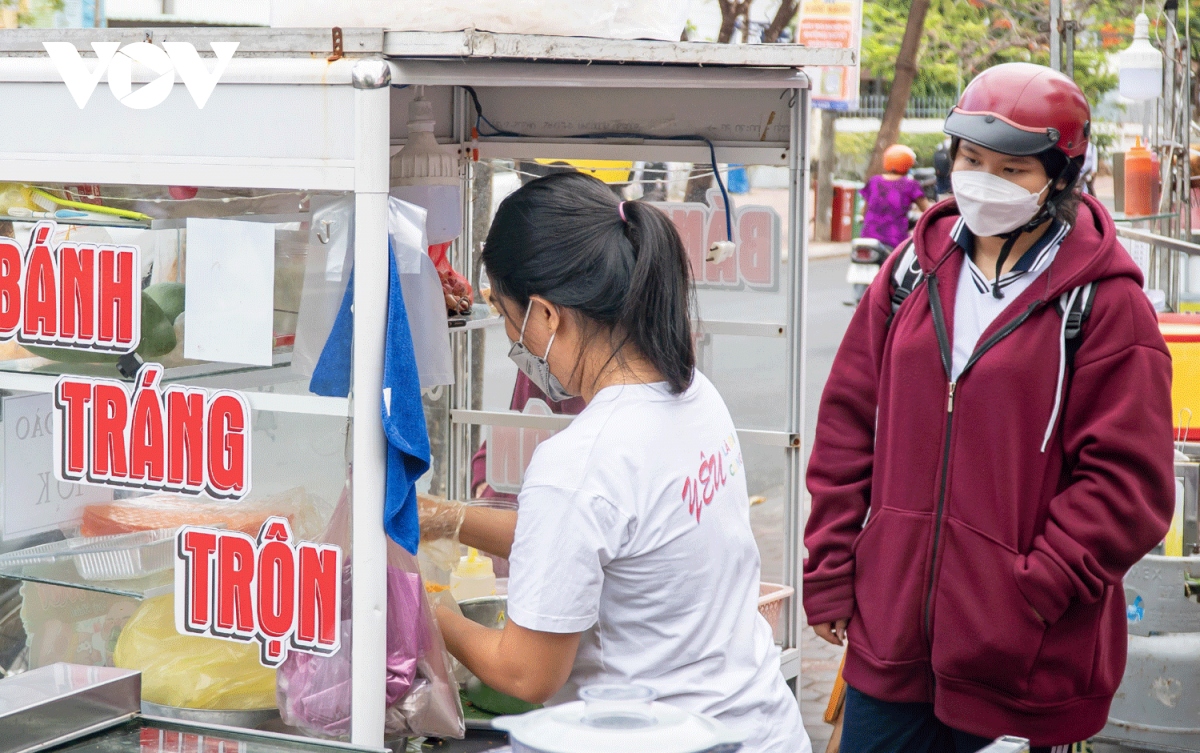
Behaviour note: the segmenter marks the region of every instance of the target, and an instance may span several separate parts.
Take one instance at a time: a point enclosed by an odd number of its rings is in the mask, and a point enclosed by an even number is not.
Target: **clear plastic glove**
[[[457,541],[465,516],[466,508],[462,503],[437,497],[418,494],[418,510],[422,543],[445,539]]]
[[[431,594],[444,590],[446,595],[445,601],[453,604],[453,599],[448,597],[451,574],[459,560],[461,552],[458,536],[465,517],[466,508],[459,502],[437,497],[418,494],[418,506],[421,534],[418,558],[427,589]]]

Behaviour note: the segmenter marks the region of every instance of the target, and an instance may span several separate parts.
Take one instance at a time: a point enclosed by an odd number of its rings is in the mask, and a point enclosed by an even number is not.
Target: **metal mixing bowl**
[[[463,668],[466,677],[463,686],[466,697],[476,707],[486,712],[496,714],[519,714],[540,707],[517,699],[490,688]],[[492,629],[503,629],[506,622],[507,596],[498,595],[465,600],[458,603],[464,615],[474,622]]]
[[[487,596],[464,600],[458,603],[463,615],[472,621],[489,628],[502,629],[506,625],[507,596]]]

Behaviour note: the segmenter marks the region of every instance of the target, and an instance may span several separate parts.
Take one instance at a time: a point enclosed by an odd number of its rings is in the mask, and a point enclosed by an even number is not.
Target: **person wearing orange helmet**
[[[1136,265],[1117,240],[1113,220],[1100,202],[1075,190],[1089,141],[1090,109],[1074,81],[1047,67],[1014,62],[990,68],[972,80],[944,124],[952,143],[954,199],[940,202],[917,223],[911,244],[893,254],[856,310],[824,388],[807,479],[812,499],[805,535],[803,607],[817,634],[837,645],[848,639],[842,753],[973,753],[1001,734],[1028,738],[1035,752],[1064,749],[1101,731],[1123,675],[1128,641],[1122,577],[1165,536],[1175,505],[1171,407],[1171,362]]]
[[[860,237],[877,239],[893,249],[909,235],[908,213],[914,203],[923,212],[930,205],[919,182],[906,176],[916,162],[916,156],[912,149],[899,143],[885,149],[883,160],[884,172],[871,178],[861,190],[865,203],[864,220]]]

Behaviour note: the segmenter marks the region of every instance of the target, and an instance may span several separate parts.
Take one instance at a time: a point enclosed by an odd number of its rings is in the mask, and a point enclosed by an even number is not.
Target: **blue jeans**
[[[992,742],[990,738],[981,737],[950,728],[935,717],[932,704],[920,703],[895,703],[882,701],[866,695],[847,685],[840,753],[974,753]],[[1033,753],[1049,752],[1051,748],[1032,748]],[[1076,746],[1057,746],[1074,750]]]

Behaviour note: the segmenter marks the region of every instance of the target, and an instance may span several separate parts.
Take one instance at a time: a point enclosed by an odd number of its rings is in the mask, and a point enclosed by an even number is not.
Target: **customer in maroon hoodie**
[[[1135,264],[1116,240],[1112,219],[1100,203],[1073,190],[1088,143],[1089,108],[1073,81],[1041,65],[1007,64],[986,70],[966,90],[944,126],[953,141],[955,198],[928,211],[914,231],[913,250],[923,278],[893,314],[894,268],[878,276],[850,324],[824,392],[807,479],[813,505],[805,535],[804,606],[816,633],[836,644],[849,637],[844,676],[848,686],[841,753],[900,751],[975,751],[1000,734],[1023,736],[1042,749],[1079,742],[1100,731],[1124,670],[1127,638],[1122,576],[1163,538],[1174,506],[1170,405],[1171,362]],[[1057,304],[1095,292],[1079,340],[1071,340]]]

